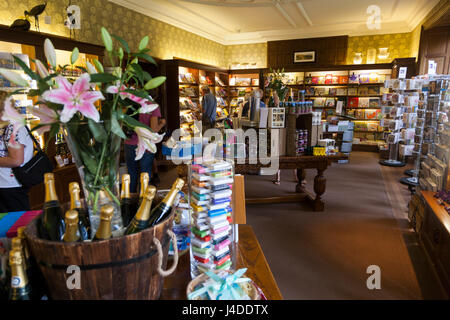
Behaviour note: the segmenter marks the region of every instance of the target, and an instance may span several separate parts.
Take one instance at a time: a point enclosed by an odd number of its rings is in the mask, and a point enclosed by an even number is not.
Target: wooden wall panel
[[[348,42],[348,36],[339,36],[335,37],[330,37],[303,39],[276,41],[268,41],[268,68],[300,69],[304,67],[319,66],[342,65],[346,63],[346,58]],[[311,63],[294,63],[294,52],[298,51],[316,51],[316,61]]]
[[[420,74],[426,74],[428,71],[428,60],[434,60],[437,64],[436,74],[449,74],[450,70],[450,27],[446,26],[444,27],[438,27],[427,30],[422,30],[422,34],[420,44],[419,58]]]

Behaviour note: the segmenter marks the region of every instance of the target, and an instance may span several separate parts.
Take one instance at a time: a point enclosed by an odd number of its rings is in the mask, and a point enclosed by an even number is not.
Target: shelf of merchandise
[[[201,121],[201,106],[202,94],[201,89],[206,86],[210,87],[211,92],[215,95],[218,101],[218,113],[216,116],[216,121],[218,125],[227,117],[221,117],[224,111],[228,115],[229,102],[228,75],[228,70],[222,69],[207,65],[181,59],[164,60],[164,69],[163,74],[167,79],[165,85],[165,90],[166,108],[168,111],[166,117],[168,130],[173,131],[183,127],[184,140],[190,139],[199,128],[195,127],[194,121]],[[188,91],[193,95],[187,95],[179,90],[182,88],[189,88]],[[224,89],[224,95],[218,94],[219,89]],[[222,98],[226,106],[221,106],[220,98]]]

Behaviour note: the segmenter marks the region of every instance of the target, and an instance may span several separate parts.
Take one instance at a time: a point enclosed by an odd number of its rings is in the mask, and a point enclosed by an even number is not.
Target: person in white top
[[[19,211],[25,211],[30,210],[28,194],[28,190],[22,187],[13,174],[12,168],[22,166],[33,158],[34,151],[33,142],[25,127],[19,129],[15,137],[12,137],[13,127],[10,123],[1,120],[4,109],[4,103],[7,97],[7,92],[0,91],[0,213]],[[14,147],[10,146],[12,139],[17,142]]]

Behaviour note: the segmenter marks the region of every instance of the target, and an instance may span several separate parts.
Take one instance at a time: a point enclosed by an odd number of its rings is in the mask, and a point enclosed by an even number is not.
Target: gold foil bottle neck
[[[174,188],[178,190],[181,190],[183,187],[185,183],[183,179],[179,178],[178,177],[172,187],[173,190]]]
[[[131,179],[129,174],[124,174],[122,177],[122,182],[121,195],[121,199],[126,198],[130,198],[130,185]]]
[[[101,207],[100,218],[101,220],[105,220],[110,221],[112,218],[114,211],[114,207],[111,205],[105,205]]]
[[[19,237],[21,239],[25,239],[25,231],[26,227],[24,226],[20,227],[17,230],[17,237]]]
[[[53,173],[47,173],[44,175],[45,191],[45,202],[56,201],[58,201],[58,199],[55,188],[55,181]]]
[[[65,217],[66,223],[77,224],[79,219],[78,215],[78,211],[76,210],[70,210],[66,212]]]
[[[10,252],[9,258],[9,262],[10,266],[22,266],[23,260],[22,256],[22,252],[20,250],[16,249],[13,248]]]
[[[141,204],[136,214],[135,219],[143,221],[148,220],[150,216],[150,211],[153,200],[156,193],[156,187],[154,186],[148,186],[144,194],[142,203]]]
[[[142,172],[140,176],[140,193],[139,197],[141,198],[143,197],[146,190],[148,186],[149,182],[149,174],[146,172]]]
[[[77,210],[70,210],[65,213],[65,220],[66,228],[65,233],[63,239],[64,242],[75,242],[79,240],[79,236],[77,235],[78,225],[79,219]]]
[[[12,249],[21,250],[23,249],[22,242],[22,240],[18,237],[14,237],[11,241],[11,247]]]
[[[81,208],[80,194],[80,190],[81,191],[78,183],[77,182],[73,182],[69,184],[70,202],[70,209],[74,209]]]

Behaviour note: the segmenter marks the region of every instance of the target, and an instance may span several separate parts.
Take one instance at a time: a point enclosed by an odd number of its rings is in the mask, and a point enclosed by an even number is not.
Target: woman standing
[[[18,211],[25,211],[30,210],[28,194],[28,190],[22,187],[13,174],[12,168],[21,166],[30,161],[33,156],[33,142],[26,128],[22,126],[14,136],[13,133],[13,125],[1,119],[3,115],[5,106],[7,102],[7,92],[0,91],[0,213]]]
[[[146,151],[141,159],[137,161],[135,160],[136,156],[136,152],[138,141],[138,136],[134,132],[129,139],[125,141],[125,155],[128,172],[130,176],[130,193],[136,193],[137,191],[138,178],[141,172],[147,172],[151,178],[152,168],[155,154]],[[154,132],[159,132],[165,124],[165,120],[163,119],[160,120],[161,115],[159,107],[152,112],[148,114],[139,114],[138,120],[142,123],[149,126]]]

